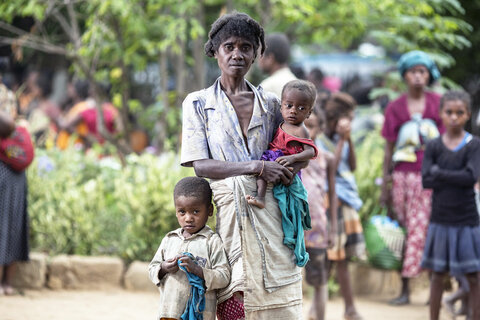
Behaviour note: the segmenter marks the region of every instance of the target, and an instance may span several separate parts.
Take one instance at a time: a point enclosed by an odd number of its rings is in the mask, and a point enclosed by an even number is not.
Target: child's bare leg
[[[316,286],[314,288],[314,295],[309,315],[309,320],[324,320],[325,317],[326,305],[328,298],[328,286],[329,285],[325,284],[324,285]]]
[[[265,208],[265,197],[267,184],[266,181],[259,177],[258,176],[256,181],[257,185],[257,196],[255,197],[250,195],[246,195],[246,199],[249,205],[250,204],[256,206],[260,208]]]
[[[345,319],[360,320],[362,318],[357,311],[353,300],[353,296],[350,279],[348,268],[348,262],[345,260],[337,261],[337,275],[341,293],[345,303]]]
[[[444,286],[443,280],[446,274],[444,273],[433,272],[431,277],[430,296],[430,320],[438,320],[439,318],[440,309],[442,297]]]
[[[466,276],[468,280],[470,288],[469,295],[469,305],[472,310],[472,319],[475,320],[480,320],[480,303],[478,303],[480,300],[480,272],[475,273],[467,274]]]

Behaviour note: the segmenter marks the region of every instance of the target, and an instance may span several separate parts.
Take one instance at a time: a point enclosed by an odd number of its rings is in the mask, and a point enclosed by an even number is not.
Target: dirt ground
[[[142,320],[155,319],[157,302],[157,293],[133,292],[118,289],[110,291],[53,291],[49,290],[35,291],[25,291],[21,296],[0,296],[0,320],[119,320],[129,319]],[[366,320],[406,320],[423,320],[428,319],[428,308],[425,304],[427,292],[413,296],[411,305],[404,307],[393,307],[386,304],[387,300],[392,297],[361,297],[356,300],[357,307]],[[343,313],[343,301],[339,298],[335,298],[328,301],[326,320],[341,320]],[[304,301],[304,319],[306,319],[311,300],[307,297]],[[442,319],[449,319],[443,315]]]

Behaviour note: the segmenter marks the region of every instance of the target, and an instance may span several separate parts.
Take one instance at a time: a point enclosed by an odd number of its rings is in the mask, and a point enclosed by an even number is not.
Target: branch
[[[79,49],[81,44],[80,39],[80,35],[79,31],[78,22],[75,11],[73,7],[73,5],[72,1],[68,0],[66,0],[66,5],[67,9],[71,22],[71,26],[73,34],[74,43],[75,49]]]
[[[31,48],[40,51],[47,53],[60,54],[60,55],[71,56],[71,52],[68,51],[62,47],[57,46],[49,43],[43,42],[37,42],[33,39],[29,39],[29,37],[21,38],[11,38],[0,36],[0,43],[13,45],[17,45]]]

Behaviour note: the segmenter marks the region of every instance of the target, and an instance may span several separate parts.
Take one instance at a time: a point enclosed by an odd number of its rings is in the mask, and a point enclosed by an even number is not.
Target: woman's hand
[[[272,161],[264,161],[263,166],[263,170],[261,173],[260,177],[264,179],[267,183],[271,183],[276,184],[280,182],[284,184],[289,184],[293,176],[292,168],[286,167],[276,162]]]
[[[383,179],[381,187],[381,192],[379,201],[382,206],[386,207],[390,207],[392,203],[391,190],[392,177],[391,176],[387,176],[383,178]]]

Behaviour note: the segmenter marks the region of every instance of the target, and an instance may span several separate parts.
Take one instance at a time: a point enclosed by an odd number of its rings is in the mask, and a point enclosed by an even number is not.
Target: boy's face
[[[204,200],[200,198],[196,197],[183,196],[179,196],[173,201],[175,202],[176,214],[179,224],[183,230],[183,234],[185,238],[188,238],[202,229],[205,225],[207,221],[209,216],[213,215],[213,204],[206,204]]]
[[[301,91],[297,89],[292,88],[287,90],[283,93],[281,110],[282,116],[285,122],[294,125],[299,125],[303,123],[305,119],[309,117],[312,111],[312,107],[311,103],[306,94]]]

